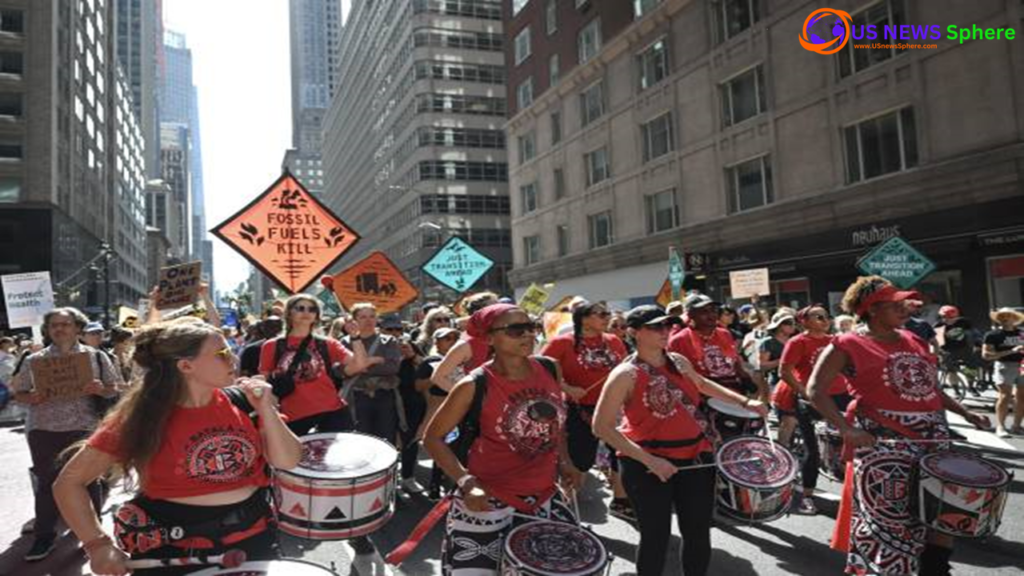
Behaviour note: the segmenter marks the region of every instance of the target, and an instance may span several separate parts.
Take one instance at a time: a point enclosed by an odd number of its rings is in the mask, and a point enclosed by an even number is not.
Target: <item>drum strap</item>
[[[406,540],[385,557],[386,562],[396,566],[402,563],[417,547],[430,531],[448,512],[452,502],[453,496],[449,494],[436,504],[433,508],[417,525]]]
[[[899,435],[911,440],[917,440],[924,439],[922,435],[894,420],[885,416],[875,409],[871,407],[860,404],[857,398],[849,403],[845,417],[848,423],[853,425],[856,414],[858,414]],[[852,462],[854,453],[854,447],[844,441],[842,459],[845,462]]]

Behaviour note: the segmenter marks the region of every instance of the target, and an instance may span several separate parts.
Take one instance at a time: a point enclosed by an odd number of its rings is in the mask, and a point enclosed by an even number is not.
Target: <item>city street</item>
[[[840,487],[823,479],[818,502],[822,514],[812,517],[792,515],[771,523],[752,526],[719,526],[713,533],[714,554],[710,573],[731,576],[770,576],[788,574],[842,574],[843,557],[828,548]],[[19,427],[0,428],[0,450],[4,455],[0,476],[0,501],[4,502],[5,517],[0,528],[0,576],[70,576],[90,573],[73,535],[63,538],[54,554],[44,562],[27,565],[20,560],[31,539],[19,535],[20,526],[32,516],[32,501],[27,471],[30,460],[26,443]],[[974,431],[954,417],[950,422],[973,443],[969,449],[1006,466],[1016,475],[998,534],[982,541],[959,541],[954,559],[954,574],[975,576],[1024,574],[1024,438],[1017,437],[1005,442],[988,433]],[[281,538],[286,555],[330,566],[341,575],[374,576],[388,574],[423,575],[440,574],[439,555],[441,529],[438,525],[400,568],[385,567],[379,555],[356,557],[346,542],[308,542],[285,536]],[[592,474],[580,501],[582,520],[598,534],[613,558],[611,569],[613,575],[635,574],[632,559],[638,537],[633,527],[607,514],[606,503],[609,493]],[[395,518],[382,530],[370,537],[382,556],[400,544],[433,503],[422,496],[401,496]],[[991,413],[992,398],[967,402],[984,413]],[[673,538],[673,558],[678,552],[679,538]],[[427,469],[421,466],[420,480],[426,482]],[[675,566],[669,565],[665,574],[677,574]]]

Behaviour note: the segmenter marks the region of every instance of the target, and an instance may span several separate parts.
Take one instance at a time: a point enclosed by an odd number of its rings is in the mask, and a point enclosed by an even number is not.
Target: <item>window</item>
[[[854,49],[854,42],[852,38],[836,56],[838,60],[838,71],[840,78],[849,76],[891,58],[902,51],[894,47],[898,42],[883,40],[879,38],[879,45],[884,47],[865,49]],[[874,25],[878,35],[882,35],[885,26],[898,26],[907,24],[906,12],[904,0],[885,0],[851,16],[853,29],[865,30],[869,26]],[[864,38],[864,43],[868,43],[869,38]]]
[[[18,34],[24,33],[24,21],[23,12],[19,10],[9,9],[0,9],[0,32],[4,32]]]
[[[545,14],[546,18],[546,35],[553,35],[557,30],[557,7],[556,0],[548,0],[546,6]]]
[[[679,224],[679,215],[675,195],[675,190],[671,189],[645,197],[645,209],[648,235],[676,228]]]
[[[529,0],[511,0],[512,8],[512,15],[515,16],[519,12],[528,4]]]
[[[589,239],[590,248],[594,249],[610,245],[613,241],[612,216],[610,211],[606,211],[588,217]]]
[[[0,117],[7,117],[20,118],[22,115],[22,95],[17,93],[0,93]]]
[[[519,65],[531,55],[531,44],[530,27],[526,26],[515,38],[515,65]]]
[[[536,155],[535,132],[532,131],[518,138],[518,146],[520,165],[533,159]]]
[[[517,106],[520,111],[529,107],[533,101],[533,89],[532,76],[530,76],[517,87]]]
[[[589,23],[579,32],[578,41],[578,55],[579,63],[582,64],[593,58],[600,51],[601,43],[600,18],[596,18]]]
[[[639,72],[639,90],[644,90],[652,86],[667,77],[668,71],[667,49],[665,40],[663,37],[651,45],[637,56],[637,64]]]
[[[553,112],[550,114],[551,132],[551,144],[556,145],[561,141],[562,137],[561,116],[561,112]]]
[[[729,193],[728,200],[730,213],[740,212],[769,204],[773,202],[773,195],[770,160],[768,156],[763,156],[728,168],[726,174]]]
[[[522,213],[527,214],[538,209],[539,205],[537,182],[532,182],[520,187],[520,193],[522,205]]]
[[[563,257],[569,254],[569,231],[567,225],[560,225],[556,227],[557,243],[557,257]]]
[[[643,149],[643,157],[644,163],[666,154],[674,149],[672,122],[672,115],[670,111],[640,126]]]
[[[634,15],[635,19],[639,19],[648,13],[661,3],[661,0],[633,0]]]
[[[741,33],[760,20],[759,0],[712,0],[712,10],[715,23],[715,31],[716,41],[721,43]]]
[[[553,87],[557,84],[560,78],[560,60],[559,55],[557,53],[550,55],[549,62],[549,86]]]
[[[553,171],[553,184],[554,196],[557,201],[565,197],[565,187],[564,170],[561,168],[555,168]]]
[[[767,109],[765,99],[764,80],[761,66],[758,66],[728,81],[721,86],[724,126],[731,126],[762,113]]]
[[[20,195],[21,182],[20,178],[14,177],[2,177],[0,180],[0,203],[15,203],[19,201]]]
[[[431,180],[452,180],[502,182],[507,181],[507,167],[506,163],[459,161],[426,160],[419,163],[417,167],[418,181]]]
[[[20,160],[23,156],[22,147],[20,143],[0,142],[0,161],[7,160]]]
[[[916,166],[918,159],[916,139],[916,126],[913,108],[907,108],[866,120],[844,129],[844,135],[847,170],[847,183],[853,183],[890,173],[902,171]]]
[[[604,112],[604,103],[603,82],[598,82],[582,92],[580,95],[581,127],[584,127],[602,116]]]
[[[537,234],[533,236],[528,236],[523,238],[524,252],[524,263],[528,266],[540,262],[540,238]]]
[[[0,51],[0,74],[6,74],[19,75],[23,74],[23,55],[21,52],[7,51]]]
[[[588,187],[596,184],[610,177],[610,170],[606,148],[602,147],[590,153],[584,154],[584,161],[586,172],[586,183]]]

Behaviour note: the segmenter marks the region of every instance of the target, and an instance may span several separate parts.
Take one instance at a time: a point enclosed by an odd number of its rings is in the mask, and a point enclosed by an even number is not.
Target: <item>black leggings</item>
[[[716,472],[713,467],[678,472],[667,482],[662,482],[641,463],[621,456],[619,460],[623,484],[631,502],[639,524],[640,540],[635,562],[638,576],[661,576],[664,570],[671,531],[671,518],[674,509],[682,540],[681,555],[682,574],[689,576],[701,576],[707,573],[711,555],[711,542],[710,531],[715,498],[714,492]],[[678,465],[692,464],[692,461],[672,461]]]
[[[805,490],[815,488],[820,474],[820,460],[821,456],[815,429],[815,422],[821,419],[820,414],[807,402],[803,400],[797,400],[796,413],[799,431],[802,437],[806,456],[802,469],[802,483]],[[851,399],[850,395],[842,394],[831,396],[840,411],[844,412]]]
[[[592,468],[596,460],[598,445],[599,441],[593,433],[591,422],[595,410],[594,406],[585,406],[574,403],[569,403],[566,424],[567,445],[568,453],[573,464],[579,471],[586,472]]]

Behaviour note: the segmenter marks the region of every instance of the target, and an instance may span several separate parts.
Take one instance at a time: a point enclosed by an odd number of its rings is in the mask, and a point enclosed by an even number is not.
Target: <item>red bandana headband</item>
[[[878,290],[866,297],[857,307],[856,312],[857,316],[864,316],[869,310],[872,305],[878,303],[903,301],[909,299],[920,299],[920,294],[915,291],[900,291],[890,284]]]

